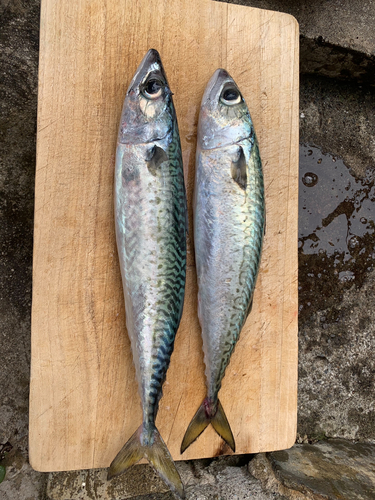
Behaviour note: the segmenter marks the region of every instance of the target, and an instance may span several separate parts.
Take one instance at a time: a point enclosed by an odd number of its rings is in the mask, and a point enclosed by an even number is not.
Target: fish
[[[145,457],[169,487],[180,498],[184,498],[183,484],[169,451],[155,424],[159,403],[183,309],[186,275],[186,234],[187,228],[186,197],[180,139],[176,115],[171,92],[159,53],[154,49],[150,49],[141,62],[127,90],[121,116],[116,153],[114,195],[116,239],[123,287],[126,316],[126,325],[131,345],[142,409],[142,423],[119,452],[110,465],[108,479],[117,476]]]
[[[181,454],[191,445],[210,424],[235,453],[235,442],[231,428],[218,396],[226,369],[245,322],[251,310],[255,286],[259,270],[265,226],[265,198],[263,172],[258,143],[250,113],[238,86],[226,70],[217,69],[208,83],[202,99],[198,121],[194,202],[194,239],[198,289],[198,315],[202,333],[206,383],[206,396],[189,424],[181,444]]]

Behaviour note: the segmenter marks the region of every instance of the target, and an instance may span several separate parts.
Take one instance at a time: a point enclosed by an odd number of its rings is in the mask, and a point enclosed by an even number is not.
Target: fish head
[[[201,149],[212,149],[229,145],[234,144],[253,135],[253,124],[245,101],[235,82],[226,70],[222,69],[217,69],[207,85],[202,99],[198,127],[198,139]]]
[[[118,140],[122,144],[135,144],[152,142],[163,139],[171,132],[172,124],[175,114],[173,105],[172,96],[159,54],[155,49],[150,49],[145,56],[139,66],[130,84],[125,98],[121,117]]]

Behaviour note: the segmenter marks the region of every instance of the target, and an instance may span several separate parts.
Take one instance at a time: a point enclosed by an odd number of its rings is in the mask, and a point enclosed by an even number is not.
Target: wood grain
[[[205,0],[157,0],[120,1],[78,0],[74,2],[42,0],[41,27],[32,316],[32,352],[30,406],[30,458],[33,468],[43,471],[106,467],[141,422],[141,411],[125,323],[125,314],[114,234],[113,209],[113,182],[116,134],[126,88],[146,51],[152,47],[159,51],[172,89],[179,122],[189,205],[190,229],[192,225],[192,201],[196,131],[200,100],[208,79],[218,67],[227,68],[243,92],[255,124],[265,171],[267,218],[265,245],[252,313],[247,321],[225,377],[220,397],[233,431],[239,454],[288,448],[294,443],[296,426],[297,362],[298,85],[298,27],[294,17],[284,14]],[[191,230],[190,234],[186,298],[182,322],[178,334],[156,423],[175,460],[208,457],[230,452],[210,427],[181,457],[179,448],[184,432],[205,394],[202,346],[196,308],[197,291]]]

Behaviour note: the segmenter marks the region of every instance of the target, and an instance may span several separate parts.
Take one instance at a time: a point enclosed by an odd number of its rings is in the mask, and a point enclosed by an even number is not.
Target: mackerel
[[[171,456],[155,425],[159,402],[183,308],[186,271],[186,200],[179,133],[172,96],[159,54],[151,48],[147,53],[137,70],[127,91],[122,112],[118,137],[115,172],[115,220],[117,245],[124,292],[127,330],[129,334],[141,401],[143,421],[138,429],[119,452],[111,464],[108,475],[109,479],[118,475],[145,457],[178,497],[184,498],[184,488]]]
[[[265,222],[265,208],[263,174],[257,139],[247,106],[235,82],[225,70],[219,68],[209,81],[202,99],[198,127],[194,211],[194,237],[198,284],[198,314],[202,331],[207,393],[205,398],[189,425],[182,442],[181,454],[210,424],[235,452],[235,441],[225,413],[218,397],[224,375],[234,348],[251,309],[256,281],[259,269]]]

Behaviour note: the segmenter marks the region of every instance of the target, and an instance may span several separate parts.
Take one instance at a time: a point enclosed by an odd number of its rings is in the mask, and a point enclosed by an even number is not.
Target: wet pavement
[[[299,269],[299,360],[298,433],[311,442],[327,437],[337,437],[375,442],[375,322],[374,222],[375,122],[375,91],[369,87],[305,74],[301,79],[300,106],[300,142]]]
[[[374,267],[375,257],[375,197],[374,172],[369,167],[364,178],[356,178],[340,158],[323,152],[316,146],[300,145],[299,198],[299,313],[301,323],[314,311],[330,308],[329,317],[321,318],[322,322],[337,320],[338,311],[336,307],[342,300],[344,292],[353,286],[360,287]]]

